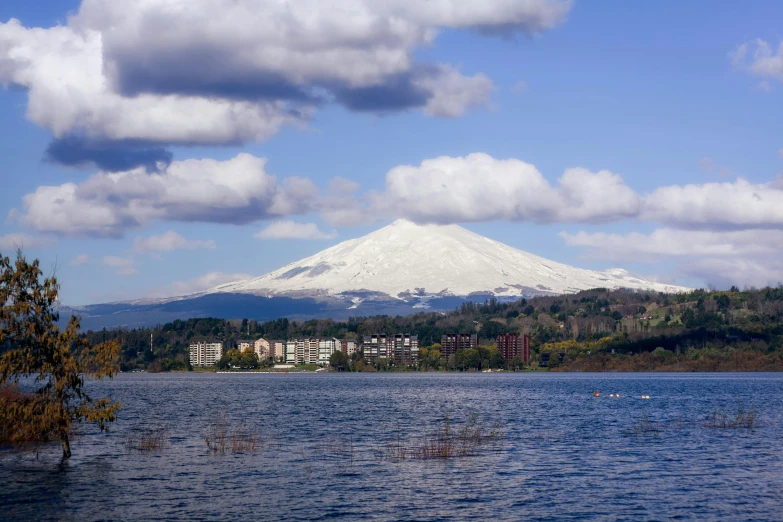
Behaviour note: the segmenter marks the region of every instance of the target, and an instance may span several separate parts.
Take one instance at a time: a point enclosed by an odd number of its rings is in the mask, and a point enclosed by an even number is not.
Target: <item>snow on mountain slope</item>
[[[405,220],[400,220],[363,237],[346,241],[299,261],[257,278],[220,285],[205,293],[248,293],[271,296],[276,295],[324,296],[360,292],[382,293],[394,297],[446,295],[465,296],[475,293],[486,293],[509,297],[542,293],[569,293],[596,287],[646,289],[668,292],[682,291],[686,288],[641,280],[621,269],[613,269],[602,272],[581,269],[550,261],[481,236],[456,225],[418,225]]]

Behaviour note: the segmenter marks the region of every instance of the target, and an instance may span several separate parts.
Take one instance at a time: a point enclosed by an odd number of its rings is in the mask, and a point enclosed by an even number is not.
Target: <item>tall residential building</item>
[[[514,357],[519,357],[527,365],[530,359],[530,341],[529,336],[517,334],[502,334],[497,336],[497,348],[503,355],[506,361],[510,361]]]
[[[293,364],[297,362],[296,356],[296,352],[297,342],[294,340],[290,340],[285,343],[285,363]]]
[[[190,343],[190,364],[193,366],[213,366],[222,357],[223,351],[223,346],[222,342],[215,342],[211,343],[205,342]]]
[[[306,339],[298,339],[294,341],[295,345],[295,357],[294,361],[298,364],[317,364],[319,352],[319,339],[311,338]]]
[[[382,358],[386,359],[390,358],[389,340],[386,334],[372,334],[374,335],[364,337],[362,344],[363,355],[365,360],[369,362],[374,362]]]
[[[478,344],[478,338],[477,334],[463,333],[458,334],[446,334],[441,337],[441,355],[446,357],[460,350],[470,348],[475,348]]]
[[[404,334],[396,334],[393,338],[391,349],[392,358],[395,365],[410,365],[416,363],[419,358],[419,352],[418,339],[416,335]]]
[[[319,347],[317,363],[320,365],[328,365],[332,354],[340,350],[340,339],[323,339],[319,340]]]

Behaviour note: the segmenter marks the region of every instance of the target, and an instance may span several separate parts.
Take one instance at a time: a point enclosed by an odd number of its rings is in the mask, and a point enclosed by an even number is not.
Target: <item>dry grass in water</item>
[[[216,421],[209,427],[205,441],[210,451],[215,454],[238,453],[242,452],[249,453],[253,452],[262,447],[262,439],[256,432],[251,429],[243,422],[241,422],[235,426],[229,421],[224,413],[218,417]]]
[[[161,451],[168,445],[168,431],[167,427],[163,426],[154,428],[148,429],[133,433],[129,435],[126,444],[128,451],[148,452]]]
[[[396,439],[388,442],[385,447],[384,457],[390,460],[425,459],[444,459],[473,456],[484,450],[488,450],[498,446],[505,434],[497,423],[487,430],[476,414],[472,414],[462,426],[453,427],[449,415],[445,417],[442,427],[438,431],[423,438],[411,441],[403,440],[399,432]]]
[[[740,400],[738,404],[736,413],[731,416],[727,410],[718,411],[717,406],[713,411],[712,415],[707,417],[704,423],[704,427],[719,429],[736,429],[740,428],[747,429],[752,429],[758,427],[760,423],[760,414],[753,405],[746,409]]]
[[[638,437],[640,436],[651,435],[655,436],[659,434],[663,431],[659,424],[651,421],[646,411],[643,410],[640,420],[631,426],[631,432]]]

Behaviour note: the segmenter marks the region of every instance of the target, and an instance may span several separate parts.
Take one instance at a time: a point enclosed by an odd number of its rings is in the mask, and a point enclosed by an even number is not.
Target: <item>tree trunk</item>
[[[71,451],[69,442],[67,434],[62,434],[61,437],[61,443],[63,451],[63,459],[66,459],[71,457]]]

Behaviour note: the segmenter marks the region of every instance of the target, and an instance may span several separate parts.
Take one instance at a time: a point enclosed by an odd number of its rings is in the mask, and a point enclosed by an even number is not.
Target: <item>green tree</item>
[[[60,440],[64,459],[71,456],[69,437],[73,423],[84,422],[95,423],[103,432],[114,419],[120,406],[107,398],[94,399],[85,389],[85,377],[101,378],[114,376],[119,368],[119,343],[114,340],[92,346],[85,338],[79,336],[79,321],[75,316],[70,318],[66,328],[61,331],[57,325],[59,317],[55,307],[59,286],[55,277],[44,278],[37,259],[29,264],[19,251],[14,263],[0,254],[0,349],[4,352],[0,360],[0,386],[12,388],[16,393],[9,399],[0,399],[0,445]],[[19,379],[33,377],[34,389],[31,393],[19,393]]]
[[[502,353],[498,350],[494,348],[489,349],[490,359],[490,368],[494,369],[501,368],[505,367],[505,360]]]
[[[342,353],[343,352],[338,350],[331,354],[329,361],[330,361],[330,366],[337,371],[341,371],[345,370],[347,363],[347,356]]]

